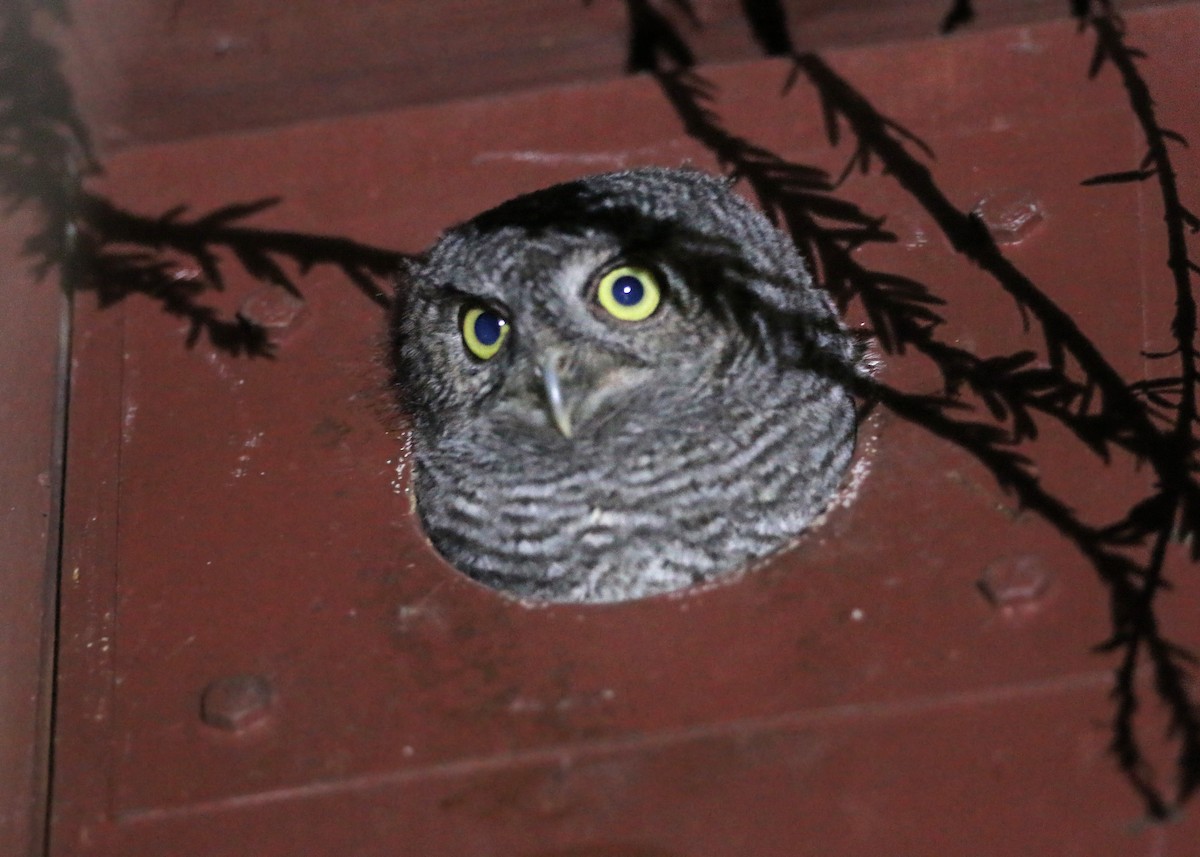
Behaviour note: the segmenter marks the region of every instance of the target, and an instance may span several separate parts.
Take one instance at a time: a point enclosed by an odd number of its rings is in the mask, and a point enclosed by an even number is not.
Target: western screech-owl
[[[391,324],[392,356],[401,403],[412,416],[414,491],[419,514],[432,543],[455,567],[484,583],[515,595],[554,601],[615,601],[675,590],[738,569],[787,545],[826,507],[841,482],[854,446],[855,410],[843,382],[855,372],[856,347],[825,293],[815,287],[792,242],[728,188],[727,182],[690,169],[644,168],[583,178],[512,199],[450,230],[402,274]]]

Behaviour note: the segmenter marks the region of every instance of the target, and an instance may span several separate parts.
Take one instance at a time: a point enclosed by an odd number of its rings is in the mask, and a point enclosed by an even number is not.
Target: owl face
[[[688,281],[701,273],[676,265],[668,254],[625,245],[615,236],[591,232],[575,236],[560,235],[553,241],[532,241],[518,229],[505,229],[484,237],[454,236],[438,245],[417,287],[428,291],[415,309],[425,337],[421,357],[425,365],[438,367],[439,387],[431,404],[441,420],[490,422],[494,431],[563,447],[594,444],[612,432],[621,433],[621,415],[686,395],[697,382],[711,380],[718,364],[728,360],[740,342],[704,308]],[[462,261],[471,260],[470,271],[461,270]]]
[[[521,596],[570,601],[618,600],[666,591],[713,578],[777,550],[800,533],[832,497],[853,449],[853,406],[837,376],[853,371],[855,348],[826,296],[814,287],[791,242],[719,180],[688,170],[644,169],[587,178],[516,198],[448,231],[402,278],[391,327],[396,386],[413,422],[414,488],[419,513],[432,542],[450,562],[479,581]]]

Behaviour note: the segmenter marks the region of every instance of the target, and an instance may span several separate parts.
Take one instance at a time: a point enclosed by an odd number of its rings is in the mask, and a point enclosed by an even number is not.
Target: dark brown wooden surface
[[[1194,812],[1167,826],[1144,824],[1143,808],[1108,753],[1112,659],[1093,650],[1111,631],[1106,594],[1093,569],[1052,525],[1015,507],[977,459],[894,415],[867,422],[858,454],[866,478],[820,530],[755,573],[702,591],[617,606],[528,608],[468,581],[434,555],[410,515],[401,430],[388,412],[378,356],[381,314],[336,272],[321,266],[300,281],[306,300],[270,360],[230,357],[203,341],[185,348],[186,325],[141,296],[101,311],[89,295],[78,306],[65,555],[53,855],[539,855],[545,857],[849,854],[1113,855],[1189,853],[1200,837]],[[830,64],[937,152],[930,169],[957,207],[1031,193],[1043,218],[1006,251],[1132,380],[1151,370],[1140,351],[1160,338],[1171,306],[1152,186],[1081,187],[1083,178],[1136,165],[1142,155],[1123,89],[1111,73],[1086,80],[1091,41],[1063,23],[931,42],[832,53]],[[156,214],[186,202],[196,211],[282,194],[253,224],[418,251],[444,227],[513,194],[587,172],[644,163],[715,165],[648,78],[304,124],[273,132],[140,147],[113,158],[98,189],[129,209]],[[886,175],[853,175],[838,194],[886,217],[898,240],[859,251],[868,264],[917,278],[945,301],[946,338],[984,355],[1040,345],[996,285],[953,251],[926,213]],[[804,85],[782,97],[787,62],[765,61],[710,70],[725,124],[790,159],[839,173],[851,151],[829,146],[816,97]],[[1133,16],[1133,41],[1149,51],[1163,121],[1188,136],[1200,135],[1195,45],[1200,6]],[[1091,464],[1070,436],[1047,432],[1030,448],[1043,479],[1082,515],[1105,520],[1147,487],[1147,471]],[[1179,588],[1165,598],[1160,620],[1180,644],[1200,646],[1194,569],[1172,554]],[[245,730],[230,732],[206,711],[245,675],[264,678],[272,696]],[[1009,568],[1041,568],[1047,588],[1025,609],[999,609],[980,592],[980,581]],[[225,314],[281,296],[231,267],[227,291],[210,299]],[[936,391],[936,374],[919,358],[888,357],[880,377],[904,390]],[[1181,173],[1189,197],[1200,195],[1196,169]],[[1155,759],[1169,771],[1169,749],[1153,744]]]
[[[26,241],[38,233],[43,221],[31,206],[0,220],[0,421],[4,432],[0,442],[0,854],[32,855],[42,839],[51,679],[49,674],[57,539],[57,498],[61,489],[55,442],[58,421],[60,324],[67,309],[55,273],[39,280],[31,270],[33,262],[23,251]]]
[[[426,0],[353,0],[336,3],[316,0],[107,0],[72,4],[71,63],[76,88],[102,148],[284,124],[309,119],[611,77],[626,65],[629,33],[627,6],[622,0]],[[792,0],[784,3],[796,44],[803,49],[875,43],[933,35],[950,5],[949,0]],[[655,0],[648,4],[681,30],[701,61],[730,61],[760,56],[737,0],[694,1],[695,24],[679,11],[684,4]],[[977,3],[977,28],[1066,17],[1068,0],[1009,0]],[[1139,0],[1122,4],[1128,8],[1147,4]]]

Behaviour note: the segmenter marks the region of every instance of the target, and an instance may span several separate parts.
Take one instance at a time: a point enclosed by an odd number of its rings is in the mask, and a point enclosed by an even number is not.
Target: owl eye
[[[482,360],[489,360],[498,352],[508,333],[509,323],[494,311],[480,307],[471,307],[462,314],[461,327],[464,344],[471,353]]]
[[[601,278],[597,288],[596,299],[600,306],[614,317],[622,321],[635,322],[648,318],[660,306],[661,290],[653,273],[643,267],[621,266],[607,273]]]

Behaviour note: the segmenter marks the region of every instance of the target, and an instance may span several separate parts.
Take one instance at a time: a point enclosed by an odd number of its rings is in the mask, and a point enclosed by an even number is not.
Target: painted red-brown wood
[[[627,4],[621,0],[482,0],[345,0],[336,4],[315,0],[239,0],[79,0],[71,5],[70,60],[82,104],[102,146],[117,147],[451,99],[509,92],[528,87],[607,79],[625,64],[629,31]],[[866,44],[933,34],[950,5],[942,0],[790,0],[783,4],[800,47],[812,48]],[[720,0],[687,3],[651,0],[646,5],[680,30],[702,62],[751,59],[759,54],[738,1]],[[978,3],[978,27],[1029,22],[1067,15],[1067,0],[1011,0],[1001,3]],[[681,12],[691,6],[695,21]]]
[[[402,425],[387,409],[379,312],[336,274],[319,268],[301,281],[307,301],[270,360],[229,358],[202,342],[186,350],[181,325],[140,297],[103,311],[84,301],[78,311],[65,558],[52,854],[58,855],[375,854],[633,855],[958,854],[1186,854],[1200,837],[1194,812],[1167,827],[1143,824],[1141,806],[1107,752],[1111,660],[1092,649],[1110,633],[1106,596],[1091,567],[1052,526],[1013,505],[972,457],[893,415],[869,420],[860,443],[861,485],[802,545],[742,579],[683,595],[614,606],[528,608],[472,583],[443,563],[419,534],[406,492]],[[1081,188],[1081,179],[1137,164],[1142,154],[1123,91],[1111,75],[1085,80],[1091,42],[1067,24],[833,54],[831,64],[934,148],[936,180],[962,209],[1012,191],[1033,194],[1044,217],[1008,253],[1132,379],[1145,371],[1140,352],[1165,314],[1160,218],[1148,187]],[[686,135],[653,81],[641,79],[313,123],[261,134],[140,148],[111,159],[101,191],[144,213],[284,195],[257,223],[418,251],[443,227],[516,193],[593,170],[645,163],[712,165],[711,155]],[[947,338],[984,353],[1016,351],[1028,335],[1007,297],[948,246],[926,214],[885,175],[852,176],[843,193],[888,221],[900,240],[860,251],[869,265],[917,277],[946,301]],[[710,70],[726,125],[792,159],[839,172],[850,150],[829,148],[816,99],[803,86],[781,97],[787,63],[770,61]],[[1134,41],[1150,50],[1166,122],[1186,135],[1200,134],[1200,111],[1185,89],[1195,78],[1200,9],[1193,5],[1132,17]],[[1031,449],[1045,483],[1094,520],[1114,514],[1145,488],[1147,473],[1089,463],[1070,438],[1049,432]],[[205,688],[236,676],[261,676],[271,693],[239,733],[204,715]],[[1031,611],[999,611],[979,590],[981,578],[1033,565],[1049,583]],[[1200,647],[1193,568],[1180,567],[1161,617],[1179,642]],[[903,389],[935,390],[935,374],[913,357],[891,357],[881,377]],[[231,313],[269,287],[234,273],[216,305]],[[1194,169],[1182,178],[1193,199],[1200,191]]]
[[[57,444],[61,385],[59,351],[67,306],[54,274],[39,279],[32,270],[34,260],[24,253],[25,244],[43,228],[43,219],[33,205],[25,206],[0,221],[0,418],[5,436],[0,441],[0,727],[0,853],[33,854],[41,840],[44,821],[50,699],[52,638],[61,458]]]

